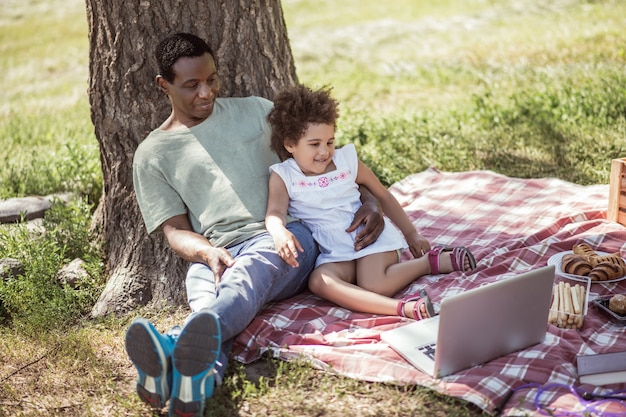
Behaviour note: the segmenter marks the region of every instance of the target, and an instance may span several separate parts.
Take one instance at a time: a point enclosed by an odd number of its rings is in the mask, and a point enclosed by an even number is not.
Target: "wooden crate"
[[[616,222],[626,226],[626,158],[622,158],[618,159],[613,159],[611,165],[610,181],[608,214],[607,216],[608,220]]]

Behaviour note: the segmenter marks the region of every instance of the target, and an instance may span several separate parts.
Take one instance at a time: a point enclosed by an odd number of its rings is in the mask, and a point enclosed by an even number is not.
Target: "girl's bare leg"
[[[397,315],[398,299],[376,293],[356,285],[356,260],[347,262],[322,264],[312,272],[309,281],[309,288],[313,293],[340,306],[354,311],[384,315]],[[413,317],[413,309],[415,302],[405,303],[404,309],[406,317]],[[422,306],[422,315],[427,316],[426,309]],[[398,259],[394,251],[391,259]]]
[[[392,251],[369,255],[357,260],[356,273],[356,281],[358,286],[373,292],[390,297],[396,294],[416,279],[431,272],[427,257],[425,256],[400,263],[397,252]]]
[[[407,261],[399,262],[396,252],[383,252],[385,253],[372,254],[357,260],[356,275],[357,285],[373,292],[383,295],[392,296],[420,277],[431,273],[431,268],[426,254],[419,258],[415,258]],[[451,256],[451,252],[442,252],[440,255],[440,273],[445,273],[453,271]],[[467,257],[464,261],[464,266],[467,271],[471,267]]]

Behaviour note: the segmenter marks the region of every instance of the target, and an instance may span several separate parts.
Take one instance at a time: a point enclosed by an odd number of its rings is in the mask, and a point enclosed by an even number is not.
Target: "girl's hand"
[[[414,258],[419,258],[426,254],[431,248],[430,244],[426,238],[416,231],[405,237],[410,250]]]
[[[298,267],[299,263],[297,262],[298,252],[303,252],[304,250],[295,236],[288,230],[284,229],[281,233],[273,235],[275,246],[278,254],[286,263],[293,267]]]

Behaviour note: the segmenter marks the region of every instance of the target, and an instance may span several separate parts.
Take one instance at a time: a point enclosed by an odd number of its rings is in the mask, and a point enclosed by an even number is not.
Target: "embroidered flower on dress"
[[[316,180],[311,180],[299,179],[292,181],[292,185],[299,188],[303,188],[316,187],[323,188],[327,187],[332,183],[338,181],[342,181],[349,180],[351,174],[350,170],[345,170],[335,175],[330,177],[326,176],[320,177]]]

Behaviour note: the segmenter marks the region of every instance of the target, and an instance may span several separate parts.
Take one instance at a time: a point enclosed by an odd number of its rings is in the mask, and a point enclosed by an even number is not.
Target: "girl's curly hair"
[[[274,106],[267,118],[272,128],[271,143],[271,149],[278,154],[281,162],[292,156],[285,148],[285,144],[296,144],[303,136],[310,124],[325,124],[336,126],[336,121],[339,116],[338,103],[330,94],[331,88],[325,87],[315,91],[303,85],[298,85],[281,92],[274,98]]]

